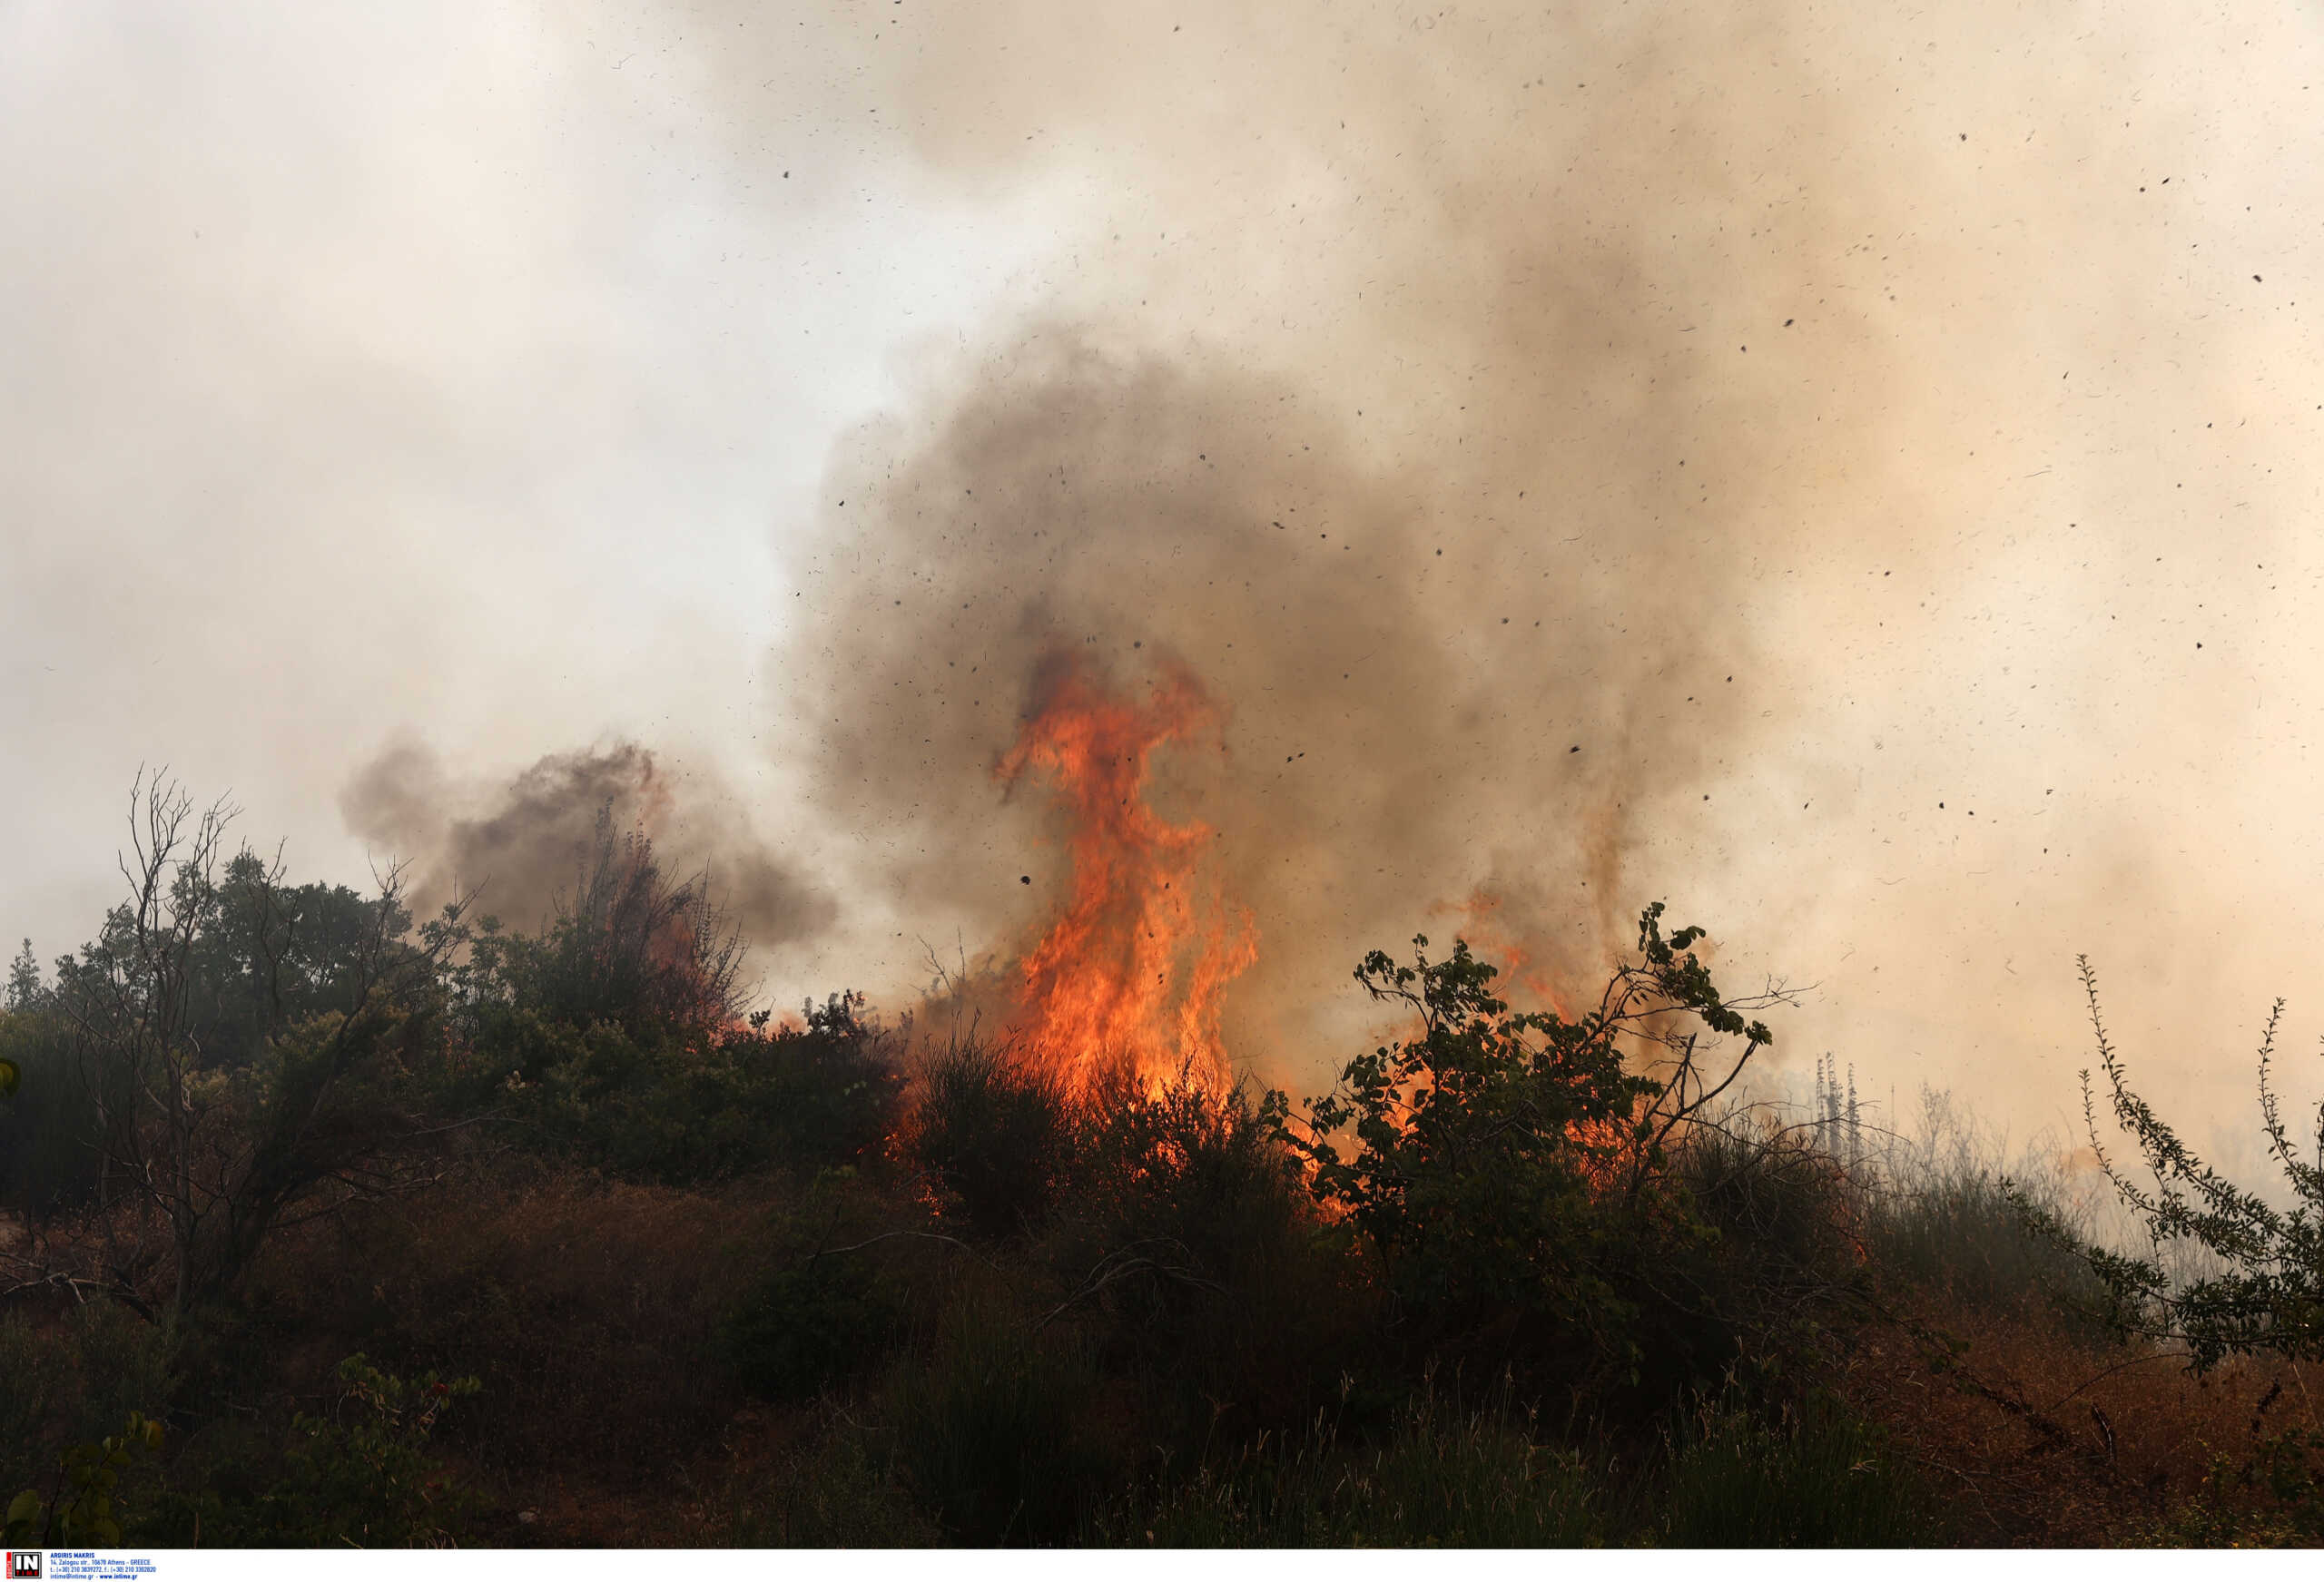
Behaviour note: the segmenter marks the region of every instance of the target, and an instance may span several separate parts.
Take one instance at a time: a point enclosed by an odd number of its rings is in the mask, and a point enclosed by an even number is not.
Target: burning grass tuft
[[[1024,1058],[1017,1049],[969,1036],[929,1053],[917,1075],[905,1152],[960,1209],[969,1229],[988,1238],[1015,1234],[1036,1223],[1044,1215],[1061,1174],[1069,1139],[1070,1096],[1065,1083],[1045,1064]]]

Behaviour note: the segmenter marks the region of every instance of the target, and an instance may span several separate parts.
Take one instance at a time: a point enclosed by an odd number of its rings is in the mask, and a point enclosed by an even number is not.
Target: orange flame
[[[1506,922],[1502,898],[1480,886],[1461,903],[1437,903],[1429,909],[1431,915],[1456,918],[1459,937],[1466,940],[1476,957],[1500,969],[1495,991],[1504,999],[1527,1001],[1520,1009],[1547,1009],[1562,1018],[1571,1019],[1571,996],[1567,987],[1553,978],[1535,948]]]
[[[1040,679],[1039,703],[994,771],[1010,785],[1037,771],[1070,818],[1071,891],[1066,909],[1019,962],[1018,1035],[1031,1050],[1079,1080],[1099,1064],[1128,1060],[1148,1080],[1166,1078],[1184,1067],[1210,1077],[1227,1069],[1219,1021],[1222,991],[1256,958],[1256,934],[1247,909],[1226,904],[1204,860],[1216,832],[1203,822],[1170,823],[1145,801],[1156,750],[1171,742],[1185,742],[1216,725],[1217,712],[1190,670],[1166,663],[1142,703],[1113,693],[1075,655],[1053,655]]]

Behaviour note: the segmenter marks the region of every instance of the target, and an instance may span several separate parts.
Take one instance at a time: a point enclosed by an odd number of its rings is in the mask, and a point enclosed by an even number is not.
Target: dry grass
[[[478,1375],[484,1392],[449,1414],[431,1447],[472,1500],[460,1540],[497,1547],[684,1547],[730,1542],[890,1545],[1024,1533],[996,1518],[978,1527],[965,1489],[1010,1454],[1025,1484],[1117,1489],[1133,1469],[1196,1463],[1157,1449],[1174,1432],[1215,1459],[1303,1411],[1348,1360],[1341,1403],[1379,1352],[1355,1342],[1380,1317],[1323,1243],[1293,1236],[1301,1254],[1200,1263],[1236,1300],[1198,1286],[1092,1282],[1093,1247],[1166,1242],[1187,1261],[1236,1227],[1236,1196],[1212,1201],[1169,1175],[1148,1201],[1088,1184],[1048,1225],[971,1246],[929,1233],[922,1181],[850,1175],[812,1189],[770,1176],[697,1190],[623,1183],[502,1156],[466,1165],[432,1192],[298,1228],[271,1246],[201,1406],[204,1423],[172,1444],[186,1487],[232,1490],[237,1468],[279,1455],[291,1411],[322,1410],[340,1359],[359,1351],[396,1374]],[[2115,1345],[2067,1313],[2075,1287],[2004,1212],[1992,1164],[1964,1153],[1890,1185],[1865,1247],[1864,1292],[1894,1317],[1858,1325],[1854,1300],[1794,1365],[1859,1413],[1935,1498],[1940,1540],[2008,1547],[2284,1541],[2290,1536],[2252,1469],[2274,1435],[2324,1425],[2324,1371],[2242,1362],[2195,1378],[2174,1357]],[[880,1268],[907,1314],[891,1354],[827,1383],[819,1398],[783,1408],[752,1401],[722,1342],[722,1324],[763,1277],[820,1246]],[[161,1394],[118,1336],[75,1340],[68,1298],[14,1303],[25,1378],[46,1379],[52,1353],[96,1382],[123,1379],[90,1422]],[[1807,1265],[1783,1203],[1756,1197],[1722,1219],[1740,1245]],[[1024,1354],[987,1356],[944,1327],[971,1299],[1007,1305]],[[1049,1403],[1036,1362],[1086,1331],[1088,1369]],[[1355,1394],[1367,1455],[1393,1438],[1386,1383]],[[1574,1461],[1614,1504],[1620,1489],[1597,1462]],[[1024,1447],[1079,1457],[1070,1470],[1026,1459]],[[1075,1537],[1062,1502],[1039,1537]],[[1673,1537],[1632,1520],[1608,1534]]]
[[[2105,1546],[2152,1542],[2197,1498],[2260,1517],[2265,1498],[2255,1491],[2220,1488],[2214,1479],[2218,1457],[2232,1469],[2250,1464],[2267,1436],[2297,1427],[2315,1428],[2324,1409],[2324,1369],[2242,1360],[2197,1378],[2172,1354],[2095,1342],[2063,1319],[2039,1312],[2000,1313],[1971,1305],[1925,1306],[1910,1319],[1958,1342],[1964,1349],[1949,1356],[1898,1326],[1869,1331],[1842,1370],[1841,1389],[1858,1409],[1883,1425],[1951,1506],[1961,1541],[1980,1545]]]
[[[257,1293],[271,1327],[297,1337],[301,1356],[282,1371],[295,1378],[359,1349],[397,1371],[478,1375],[486,1386],[475,1407],[448,1427],[447,1443],[482,1467],[669,1469],[713,1440],[731,1415],[735,1395],[713,1344],[718,1321],[760,1262],[766,1223],[781,1213],[788,1195],[773,1185],[730,1187],[715,1194],[552,1175],[470,1183],[411,1204],[382,1208],[277,1248]]]

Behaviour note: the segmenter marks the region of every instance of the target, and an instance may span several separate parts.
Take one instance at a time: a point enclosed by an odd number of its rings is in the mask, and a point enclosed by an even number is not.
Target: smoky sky
[[[1786,7],[1722,11],[1119,8],[1102,18],[1029,5],[882,24],[863,108],[901,116],[932,164],[989,188],[1051,160],[1096,162],[1119,180],[1047,311],[1019,318],[980,351],[930,362],[921,396],[837,453],[782,668],[815,743],[820,802],[863,831],[898,918],[1008,949],[1042,916],[1010,877],[1059,854],[1035,808],[1001,806],[990,777],[1045,653],[1083,653],[1134,693],[1158,657],[1190,665],[1225,711],[1218,752],[1176,753],[1163,795],[1220,830],[1218,860],[1259,921],[1260,959],[1236,995],[1246,1046],[1309,1070],[1361,951],[1461,927],[1463,899],[1490,891],[1495,930],[1569,975],[1593,971],[1649,899],[1710,924],[1731,971],[1807,987],[1790,1057],[1844,1042],[1887,1089],[1962,1080],[2066,1101],[2078,1049],[2072,958],[2094,951],[2161,1037],[2159,1083],[2201,1101],[2239,1055],[2190,1051],[2200,1001],[2299,958],[2232,932],[2224,864],[2258,878],[2270,838],[2228,832],[2252,751],[2286,767],[2313,715],[2255,679],[2313,663],[2285,614],[2315,578],[2281,473],[2305,467],[2319,428],[2279,338],[2305,341],[2304,259],[2282,208],[2281,123],[2233,110],[2165,68],[2170,42],[2124,18],[2082,34],[1994,6],[1930,27]],[[760,60],[736,45],[726,86],[744,103]]]
[[[394,742],[357,773],[340,796],[340,810],[351,831],[402,862],[414,915],[426,919],[458,899],[476,921],[490,916],[515,929],[537,933],[581,887],[581,875],[599,845],[601,818],[617,840],[642,836],[673,883],[700,881],[729,920],[762,948],[779,948],[829,926],[834,904],[778,854],[761,846],[734,811],[732,791],[694,773],[673,775],[635,742],[621,742],[545,756],[502,782],[463,782],[420,741]]]
[[[168,760],[350,872],[389,835],[437,858],[544,763],[635,742],[806,897],[769,971],[786,993],[856,987],[909,1004],[928,957],[1007,955],[1059,893],[1061,836],[1035,790],[995,778],[1041,663],[1068,651],[1134,693],[1166,662],[1201,679],[1218,724],[1158,759],[1160,805],[1218,830],[1216,863],[1260,931],[1231,1024],[1265,1069],[1320,1075],[1346,1047],[1346,972],[1364,948],[1456,931],[1481,887],[1502,898],[1492,926],[1582,973],[1651,899],[1713,929],[1722,973],[1813,987],[1779,1034],[1793,1065],[1831,1048],[1878,1098],[1928,1080],[2029,1125],[2073,1105],[2076,951],[2097,958],[2119,1040],[2163,1099],[2240,1116],[2249,1025],[2283,991],[2297,1031],[2319,924],[2312,824],[2324,393],[2315,388],[2318,23],[2307,15],[1984,4],[1913,14],[1817,7],[869,4],[415,8],[389,21],[310,6],[262,25],[197,8],[158,35],[130,10],[28,6],[10,14],[6,286],[5,634],[19,929],[62,942],[103,897],[107,795],[144,760]],[[381,781],[411,742],[435,757],[426,776]]]

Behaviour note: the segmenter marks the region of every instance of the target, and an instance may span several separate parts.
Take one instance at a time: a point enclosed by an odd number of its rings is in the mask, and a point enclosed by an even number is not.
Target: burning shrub
[[[1328,1396],[1371,1328],[1361,1286],[1342,1251],[1323,1234],[1291,1159],[1243,1088],[1204,1079],[1192,1066],[1157,1085],[1125,1062],[1094,1071],[1076,1103],[1069,1190],[1060,1194],[1039,1252],[1066,1290],[1058,1310],[1088,1320],[1108,1364],[1128,1367],[1197,1444],[1220,1431],[1295,1426]]]
[[[930,1056],[921,1074],[908,1145],[909,1156],[958,1203],[970,1226],[986,1236],[1009,1235],[1038,1221],[1048,1206],[1069,1148],[1068,1096],[1061,1080],[1004,1047],[967,1037]]]
[[[1150,1086],[1126,1064],[1097,1075],[1074,1105],[1072,1210],[1088,1236],[1112,1250],[1145,1247],[1166,1261],[1157,1269],[1182,1268],[1187,1280],[1140,1282],[1155,1293],[1246,1283],[1279,1263],[1285,1248],[1304,1232],[1294,1165],[1242,1088],[1205,1082],[1186,1067],[1167,1083]]]
[[[1572,1022],[1551,1013],[1514,1013],[1490,991],[1496,971],[1458,941],[1448,959],[1431,963],[1421,938],[1416,966],[1402,967],[1374,951],[1355,974],[1374,998],[1406,1006],[1422,1018],[1421,1036],[1349,1063],[1336,1088],[1295,1119],[1284,1095],[1270,1094],[1262,1113],[1308,1168],[1314,1197],[1359,1234],[1421,1343],[1474,1352],[1493,1371],[1513,1365],[1538,1381],[1638,1381],[1644,1356],[1638,1336],[1643,1310],[1672,1303],[1652,1276],[1658,1266],[1710,1234],[1670,1171],[1671,1148],[1771,1036],[1741,1013],[1781,999],[1777,992],[1730,1006],[1691,951],[1699,929],[1661,936],[1659,902],[1640,916],[1640,962],[1618,968],[1595,1010]],[[1716,1082],[1700,1063],[1697,1034],[1677,1031],[1682,1015],[1745,1046]],[[1644,1075],[1631,1070],[1624,1039],[1665,1056]],[[1344,1158],[1334,1137],[1353,1126],[1355,1152]]]

